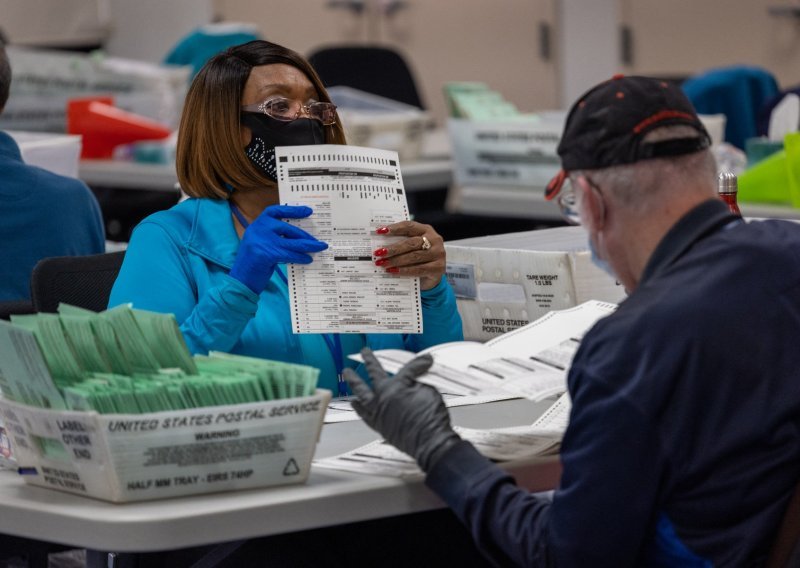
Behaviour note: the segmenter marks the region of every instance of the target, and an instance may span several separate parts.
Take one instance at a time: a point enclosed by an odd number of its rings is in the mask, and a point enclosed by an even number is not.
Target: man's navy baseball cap
[[[601,83],[585,93],[570,109],[557,151],[561,159],[562,169],[548,184],[544,197],[549,200],[557,195],[570,172],[577,170],[606,168],[611,166],[635,163],[641,160],[693,153],[708,148],[712,141],[692,105],[679,87],[666,81],[646,77],[616,75],[609,80]],[[673,125],[686,125],[698,130],[699,137],[681,138],[649,143],[642,142],[645,135],[655,128]]]

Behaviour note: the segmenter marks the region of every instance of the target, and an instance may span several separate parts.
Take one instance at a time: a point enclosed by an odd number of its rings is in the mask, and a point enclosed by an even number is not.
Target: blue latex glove
[[[301,206],[274,205],[266,208],[245,230],[230,276],[245,284],[258,295],[266,288],[277,263],[311,264],[313,258],[307,253],[320,252],[329,246],[301,229],[280,220],[286,218],[296,219],[308,217],[312,212],[311,207]]]

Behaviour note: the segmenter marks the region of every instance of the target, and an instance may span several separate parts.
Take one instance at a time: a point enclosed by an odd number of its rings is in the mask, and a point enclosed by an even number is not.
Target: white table
[[[79,165],[79,177],[90,186],[101,186],[128,189],[134,189],[176,192],[177,176],[174,164],[151,164],[110,160],[82,160]],[[410,192],[449,186],[452,179],[452,162],[446,158],[435,158],[402,164],[401,170],[405,187]]]
[[[564,220],[556,202],[544,200],[544,188],[518,187],[497,185],[495,186],[452,186],[448,198],[448,210],[454,212],[520,218],[532,218],[546,220]],[[789,206],[752,203],[738,203],[742,214],[745,218],[761,218],[800,219],[800,209]]]
[[[544,188],[520,187],[498,185],[488,186],[453,186],[448,194],[447,207],[449,212],[482,215],[495,215],[499,217],[530,218],[556,222],[562,219],[557,204],[544,200]],[[157,165],[108,160],[82,160],[79,166],[79,177],[89,185],[114,187],[128,189],[143,189],[176,192],[177,176],[174,165]],[[412,192],[451,186],[454,179],[449,134],[445,128],[437,128],[426,133],[420,159],[400,165],[406,190]],[[739,203],[744,217],[800,219],[800,210],[788,206]]]
[[[0,471],[0,533],[92,549],[119,552],[159,551],[285,533],[442,508],[442,502],[424,486],[422,480],[409,481],[312,468],[309,480],[301,485],[194,496],[156,501],[118,505],[27,485],[15,473]],[[474,427],[529,425],[549,404],[515,400],[451,409],[455,424]],[[349,450],[375,439],[376,435],[361,422],[349,422],[324,426],[316,457],[325,457]],[[521,485],[535,492],[553,488],[561,474],[557,458],[551,457],[504,464],[505,468],[514,473]]]
[[[175,192],[178,180],[174,164],[153,164],[130,162],[115,160],[81,160],[79,164],[79,177],[89,185],[102,186],[127,189],[134,189]],[[426,132],[419,160],[400,164],[405,188],[410,192],[421,191],[449,186],[452,181],[453,166],[450,157],[450,145],[447,132],[443,127]]]
[[[448,211],[460,213],[482,215],[494,215],[499,217],[528,218],[550,221],[564,221],[556,202],[544,200],[544,188],[501,186],[452,186],[448,195],[447,206]]]
[[[750,203],[739,203],[740,210],[743,216],[747,218],[774,218],[800,220],[800,209],[788,206]]]

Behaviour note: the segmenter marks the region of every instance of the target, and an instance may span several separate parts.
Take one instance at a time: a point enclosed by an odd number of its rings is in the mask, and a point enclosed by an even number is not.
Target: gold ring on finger
[[[430,242],[426,236],[422,236],[422,241],[421,250],[429,250],[432,246],[431,242]]]

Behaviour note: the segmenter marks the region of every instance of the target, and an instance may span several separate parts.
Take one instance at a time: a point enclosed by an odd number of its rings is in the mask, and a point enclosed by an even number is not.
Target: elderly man
[[[428,369],[431,359],[417,358],[389,381],[370,352],[365,354],[375,390],[351,373],[347,378],[359,401],[353,404],[368,424],[416,460],[427,474],[426,482],[468,526],[482,552],[498,565],[587,566],[746,566],[763,564],[800,472],[800,294],[800,226],[783,221],[743,222],[717,198],[714,163],[707,133],[683,93],[671,84],[643,77],[616,77],[589,90],[570,110],[559,149],[563,170],[546,192],[586,228],[594,259],[622,281],[630,295],[613,314],[598,322],[584,338],[568,373],[568,388],[574,405],[561,450],[563,475],[551,501],[517,487],[513,479],[453,433],[445,407],[436,391],[413,380]]]
[[[0,256],[2,263],[0,274],[0,301],[25,300],[30,299],[30,277],[32,269],[39,260],[46,257],[104,253],[105,243],[103,223],[97,201],[87,186],[79,180],[59,175],[24,163],[19,148],[12,137],[0,130]],[[8,100],[11,80],[11,68],[3,47],[0,43],[0,114]]]

